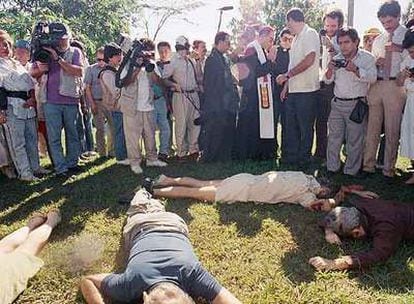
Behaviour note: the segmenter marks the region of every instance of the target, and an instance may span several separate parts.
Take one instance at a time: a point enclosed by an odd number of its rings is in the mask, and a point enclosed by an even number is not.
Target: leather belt
[[[173,92],[176,93],[191,93],[189,94],[194,93],[197,91],[195,90],[182,90],[181,92],[175,91]]]
[[[335,96],[334,98],[335,100],[344,101],[352,101],[357,100],[364,99],[367,97],[363,96],[352,98],[340,98]]]
[[[388,79],[384,79],[383,77],[377,77],[377,81],[385,81]],[[388,80],[392,81],[398,79],[395,77],[389,77]]]

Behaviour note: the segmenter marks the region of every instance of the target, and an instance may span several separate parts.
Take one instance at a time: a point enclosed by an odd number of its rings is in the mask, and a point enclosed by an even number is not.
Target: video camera
[[[116,86],[120,88],[125,87],[125,81],[130,78],[135,69],[145,67],[146,72],[152,72],[155,68],[155,64],[151,61],[153,61],[153,49],[152,49],[142,41],[138,40],[131,40],[129,36],[121,34],[117,42],[117,43],[125,54],[120,66],[116,74]]]
[[[49,47],[58,50],[59,42],[64,36],[68,34],[66,26],[60,23],[50,23],[43,21],[39,21],[35,26],[32,33],[31,38],[31,61],[39,61],[43,63],[48,63],[50,60],[50,53],[43,47]]]

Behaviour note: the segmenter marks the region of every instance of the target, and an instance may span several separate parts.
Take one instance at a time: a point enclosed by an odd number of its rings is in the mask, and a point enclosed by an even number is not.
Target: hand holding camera
[[[346,68],[348,64],[348,61],[345,59],[334,59],[330,62],[332,62],[333,67],[337,69],[342,68]]]

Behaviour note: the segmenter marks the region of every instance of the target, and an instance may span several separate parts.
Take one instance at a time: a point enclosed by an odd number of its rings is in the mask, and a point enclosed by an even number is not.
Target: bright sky
[[[223,14],[222,30],[226,30],[230,32],[229,23],[233,17],[239,16],[239,0],[203,0],[206,5],[190,12],[184,16],[192,23],[188,23],[180,19],[171,19],[161,31],[156,41],[166,40],[174,45],[175,38],[183,34],[188,37],[191,41],[195,39],[199,39],[207,41],[210,46],[213,42],[214,36],[217,30],[219,15],[218,8],[229,5],[234,6],[234,10],[230,11],[225,11]],[[376,16],[377,10],[382,0],[355,0],[355,6],[354,27],[361,33],[367,28],[375,26],[382,29],[380,24]],[[334,3],[335,6],[341,7],[346,15],[347,9],[347,0],[323,0],[327,3]],[[405,12],[408,6],[409,2],[414,0],[399,0],[399,1]]]

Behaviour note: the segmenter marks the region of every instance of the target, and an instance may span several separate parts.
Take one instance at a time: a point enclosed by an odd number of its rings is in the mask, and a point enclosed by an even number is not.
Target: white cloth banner
[[[272,82],[271,76],[272,75],[268,74],[257,79],[258,96],[259,108],[260,132],[260,139],[271,139],[275,138],[275,130],[274,116],[273,105]],[[248,45],[248,47],[254,47],[258,56],[260,64],[264,64],[267,60],[263,50],[259,43],[255,40]]]

